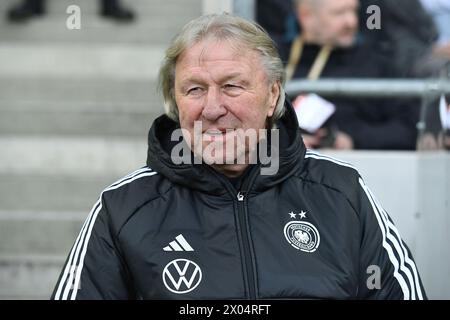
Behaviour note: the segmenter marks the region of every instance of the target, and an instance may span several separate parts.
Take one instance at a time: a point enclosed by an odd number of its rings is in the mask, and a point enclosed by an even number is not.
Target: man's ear
[[[281,85],[279,81],[275,81],[270,87],[269,98],[270,105],[267,116],[270,117],[274,116],[273,115],[279,99],[280,93],[280,85]]]

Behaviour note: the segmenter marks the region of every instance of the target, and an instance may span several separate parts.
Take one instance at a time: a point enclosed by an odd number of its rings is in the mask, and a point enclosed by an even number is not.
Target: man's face
[[[315,39],[320,45],[329,44],[338,47],[350,47],[354,42],[355,36],[358,30],[358,18],[359,0],[322,0],[316,4],[312,4],[311,10],[306,22],[305,28],[309,28]]]
[[[236,159],[238,155],[236,148],[230,149],[225,146],[237,145],[239,141],[235,129],[253,129],[257,132],[261,129],[265,129],[267,117],[272,117],[279,93],[278,83],[269,85],[265,70],[262,66],[258,53],[248,49],[239,42],[219,41],[212,39],[205,39],[186,50],[177,60],[175,72],[175,98],[178,108],[181,128],[186,129],[190,135],[191,149],[198,155],[194,149],[194,143],[201,143],[203,150],[211,143],[223,145],[223,155]],[[201,123],[202,127],[201,136],[194,140],[194,122]],[[228,164],[226,170],[240,171],[242,166]],[[245,144],[245,153],[248,153],[249,145]]]

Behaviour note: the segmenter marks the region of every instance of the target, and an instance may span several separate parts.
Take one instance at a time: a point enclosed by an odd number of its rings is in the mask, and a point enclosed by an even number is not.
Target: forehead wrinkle
[[[214,47],[223,44],[224,40],[233,50],[233,55],[230,57],[233,59],[240,56],[241,51],[242,53],[242,48],[239,47],[239,44],[246,45],[239,40],[228,38],[222,38],[224,39],[217,38],[212,35],[200,41],[193,45],[193,47],[197,45],[202,45],[201,51],[198,57],[198,64],[201,65],[205,58],[203,57],[207,55],[209,50],[214,50]]]
[[[202,60],[204,60],[203,58],[206,53],[207,46],[203,46],[200,53],[198,57],[198,65],[200,66],[202,64]]]
[[[197,57],[190,57],[196,61],[191,67],[201,69],[194,71],[181,79],[180,83],[187,84],[192,82],[199,83],[205,81],[204,75],[208,77],[215,83],[220,83],[233,78],[245,76],[248,73],[244,70],[233,70],[227,69],[224,71],[225,75],[222,75],[218,78],[210,72],[214,72],[208,68],[204,68],[207,62],[211,62],[213,67],[215,61],[236,61],[240,60],[242,63],[242,58],[248,59],[246,64],[244,60],[244,65],[257,64],[257,68],[259,68],[265,72],[263,72],[264,80],[269,80],[263,66],[261,65],[261,58],[256,50],[246,50],[242,53],[242,47],[240,51],[238,47],[241,42],[231,39],[224,39],[231,48],[233,53],[228,57],[218,57],[214,56],[214,60],[208,60],[208,52],[215,51],[217,46],[223,45],[220,39],[210,38],[208,39],[204,39],[191,46],[188,50],[196,50],[194,46],[198,46],[197,51],[198,52]],[[185,58],[191,54],[186,50],[184,54]],[[250,83],[244,79],[247,84]],[[252,72],[256,70],[248,70]],[[201,71],[198,74],[197,71]]]

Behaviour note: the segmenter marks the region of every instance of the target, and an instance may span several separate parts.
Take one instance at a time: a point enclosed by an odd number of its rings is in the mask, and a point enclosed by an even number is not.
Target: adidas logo
[[[169,243],[169,245],[163,248],[163,251],[194,251],[194,250],[189,244],[183,236],[184,235],[180,234],[175,238],[175,240]]]

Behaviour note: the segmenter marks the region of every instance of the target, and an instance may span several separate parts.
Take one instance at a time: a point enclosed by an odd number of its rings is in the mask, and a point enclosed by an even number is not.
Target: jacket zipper
[[[248,230],[247,215],[248,215],[247,208],[247,200],[245,192],[240,191],[237,193],[238,207],[238,220],[240,225],[240,229],[244,252],[244,259],[247,278],[247,285],[249,292],[249,297],[252,301],[256,299],[256,293],[255,272],[253,264],[252,254],[251,253],[249,235],[247,231]]]
[[[236,195],[238,210],[238,217],[237,221],[242,241],[244,258],[244,265],[246,276],[246,282],[245,284],[248,289],[248,295],[249,299],[254,300],[256,299],[257,285],[255,277],[256,270],[255,269],[252,252],[250,246],[250,236],[247,231],[248,231],[247,214],[248,216],[247,207],[247,191],[238,191],[237,194],[235,189],[228,180],[224,179],[211,169],[211,171],[218,179],[222,180],[230,193]],[[251,185],[259,170],[259,166],[254,170],[255,174],[249,174],[248,180],[245,186]],[[243,183],[242,189],[246,190]]]

